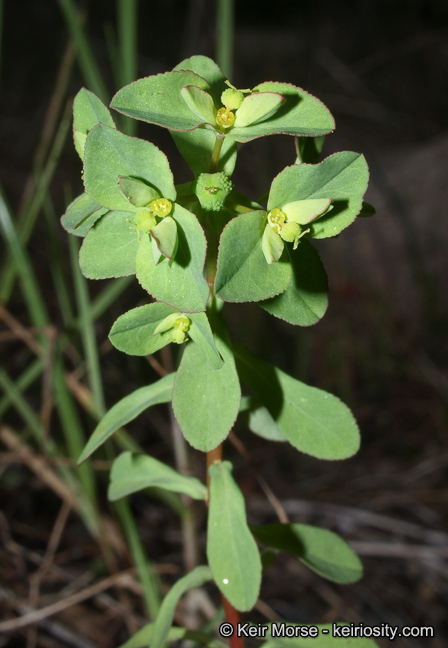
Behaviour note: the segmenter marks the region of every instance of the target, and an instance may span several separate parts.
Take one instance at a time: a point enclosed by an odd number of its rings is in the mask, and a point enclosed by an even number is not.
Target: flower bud
[[[237,90],[233,88],[228,88],[223,92],[221,96],[221,100],[224,106],[229,110],[233,110],[238,109],[241,105],[244,99],[244,95],[242,91]]]
[[[302,230],[301,226],[297,223],[293,221],[288,221],[290,222],[284,223],[279,233],[281,237],[284,241],[291,242],[298,240],[300,236]]]
[[[156,225],[156,221],[150,209],[146,208],[139,208],[134,217],[134,222],[138,230],[145,233],[148,233],[150,229]]]

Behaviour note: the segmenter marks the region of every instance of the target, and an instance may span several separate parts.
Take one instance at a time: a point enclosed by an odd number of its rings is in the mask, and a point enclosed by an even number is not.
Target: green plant
[[[359,448],[359,432],[352,414],[338,398],[301,382],[256,357],[244,346],[232,345],[222,314],[226,302],[255,302],[272,315],[299,327],[315,324],[327,309],[327,277],[311,239],[334,237],[369,209],[362,201],[368,182],[368,169],[363,155],[350,152],[337,153],[318,163],[325,135],[335,128],[331,114],[319,100],[291,84],[269,82],[244,90],[235,89],[212,60],[196,55],[180,63],[173,71],[135,81],[118,91],[110,106],[124,115],[168,128],[195,179],[176,186],[167,158],[154,144],[119,132],[109,111],[93,93],[81,89],[74,102],[74,142],[82,161],[85,192],[70,204],[61,221],[67,231],[84,239],[79,255],[80,268],[87,278],[98,279],[136,275],[141,287],[155,299],[120,316],[111,329],[110,340],[117,349],[132,355],[148,355],[173,342],[184,347],[178,370],[124,397],[101,419],[78,461],[82,462],[124,424],[154,404],[171,402],[182,433],[191,446],[207,454],[207,486],[198,479],[180,473],[147,455],[124,452],[116,459],[111,470],[109,496],[112,501],[151,486],[187,495],[208,505],[207,566],[197,567],[178,581],[165,598],[155,622],[142,629],[125,645],[160,647],[167,640],[188,638],[208,645],[212,636],[171,627],[176,603],[184,592],[213,579],[221,592],[228,623],[238,624],[238,611],[250,611],[258,600],[263,566],[256,540],[270,549],[288,551],[321,576],[340,583],[355,582],[362,574],[361,562],[347,544],[332,532],[307,525],[282,523],[253,527],[247,525],[244,498],[232,475],[232,464],[222,459],[222,445],[241,412],[254,434],[289,443],[295,448],[322,460],[350,458]],[[255,201],[235,191],[231,178],[237,160],[237,144],[275,133],[295,136],[297,160],[276,176],[265,196]],[[339,639],[324,632],[329,628],[320,625],[321,646],[375,646],[370,639]],[[254,394],[242,399],[240,381]],[[242,641],[235,631],[230,641],[237,647]],[[297,632],[304,639],[308,630],[301,625]],[[271,637],[265,645],[279,645]]]

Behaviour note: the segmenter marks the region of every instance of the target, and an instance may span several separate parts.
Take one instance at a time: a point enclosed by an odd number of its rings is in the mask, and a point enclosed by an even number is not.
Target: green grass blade
[[[69,237],[69,244],[70,254],[75,286],[75,291],[79,312],[81,333],[86,357],[87,369],[97,417],[103,417],[106,411],[98,352],[95,339],[94,324],[86,280],[81,273],[78,264],[78,253],[79,243],[75,237]],[[123,499],[113,505],[115,509],[128,540],[131,552],[143,589],[143,595],[150,618],[154,618],[159,606],[159,588],[156,574],[148,559],[138,534],[137,528],[127,500]],[[106,443],[105,446],[109,461],[114,459],[114,452],[111,444]]]
[[[218,0],[217,20],[216,53],[217,62],[225,76],[229,79],[232,77],[233,65],[233,51],[234,29],[234,4],[233,0]]]
[[[77,238],[73,237],[69,237],[69,249],[75,288],[76,299],[78,307],[80,320],[80,329],[84,347],[86,358],[88,377],[93,399],[94,406],[98,416],[103,416],[106,410],[103,389],[99,359],[96,342],[87,283],[80,271],[78,263],[79,244]]]
[[[118,514],[126,536],[127,540],[143,589],[143,595],[148,614],[150,619],[155,620],[159,611],[161,602],[160,591],[160,582],[157,573],[153,568],[148,559],[142,543],[127,499],[124,498],[114,503],[114,507]]]
[[[118,67],[115,75],[120,87],[128,84],[137,79],[137,26],[138,4],[137,0],[117,0],[117,19],[118,41]],[[123,130],[129,135],[135,135],[137,130],[137,122],[133,119],[128,119],[123,120]]]
[[[121,86],[125,85],[135,80],[137,73],[137,25],[138,5],[137,0],[117,0],[117,12],[118,34],[121,64],[121,78],[120,80]]]
[[[45,367],[45,359],[41,357],[34,360],[12,384],[14,384],[17,391],[21,393],[25,391],[42,373]],[[6,393],[0,400],[0,417],[3,417],[13,403],[10,393]]]
[[[68,328],[74,317],[70,292],[66,278],[66,271],[62,249],[58,235],[59,223],[50,195],[48,194],[44,202],[44,211],[47,227],[46,232],[48,240],[49,258],[49,265],[52,275],[60,311],[65,327]]]
[[[1,187],[0,188],[0,230],[9,248],[11,256],[9,267],[13,277],[16,272],[20,275],[19,276],[28,311],[34,327],[43,327],[49,323],[49,317],[38,285],[26,250],[21,243],[14,225],[13,218],[8,206]],[[0,294],[0,304],[5,300],[5,295],[2,291]]]
[[[58,0],[59,5],[65,20],[67,28],[75,44],[80,67],[89,89],[99,96],[106,105],[109,101],[109,94],[103,81],[92,51],[89,44],[78,12],[75,3],[71,0]]]
[[[75,463],[78,456],[85,444],[85,437],[73,399],[68,389],[65,381],[64,370],[60,357],[57,357],[54,364],[53,373],[53,386],[63,433],[71,457]],[[95,481],[93,471],[90,462],[86,461],[83,465],[76,468],[79,479],[85,493],[92,503],[96,503],[97,497]],[[99,529],[99,519],[98,521],[98,531]]]
[[[71,103],[67,105],[46,165],[37,180],[34,194],[30,204],[20,221],[20,227],[18,233],[21,244],[25,245],[29,238],[33,230],[35,222],[43,203],[56,168],[59,162],[59,158],[67,136],[71,126]],[[21,269],[17,262],[9,257],[3,273],[2,280],[0,286],[0,303],[7,303],[13,288],[16,275]],[[0,200],[0,211],[4,211],[6,203],[3,197]],[[14,252],[15,247],[10,251]]]
[[[2,54],[3,34],[3,0],[0,0],[0,76],[1,74],[1,70]]]
[[[0,385],[5,395],[33,434],[34,438],[41,444],[45,438],[45,432],[39,418],[30,406],[20,390],[4,369],[0,367]]]

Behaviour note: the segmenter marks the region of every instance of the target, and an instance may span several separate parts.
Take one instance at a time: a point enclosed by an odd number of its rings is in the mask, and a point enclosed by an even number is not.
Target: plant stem
[[[217,169],[220,154],[222,146],[224,141],[224,136],[216,138],[212,154],[210,165],[209,173],[214,173]]]
[[[236,630],[240,621],[240,617],[239,613],[229,602],[221,593],[221,597],[226,618],[226,621],[232,624],[234,629],[234,633],[230,638],[230,648],[244,648],[245,645],[243,637],[239,636]]]
[[[233,12],[233,0],[218,0],[217,29],[217,62],[226,77],[230,78],[232,74],[233,34],[234,29]],[[221,594],[223,606],[225,613],[226,621],[232,624],[235,631],[230,639],[230,648],[244,648],[244,639],[238,636],[236,631],[240,618],[239,613],[229,601]],[[222,460],[223,450],[222,442],[215,448],[207,453],[207,483],[208,493],[207,502],[208,504],[210,482],[209,471],[209,467],[215,463]],[[217,137],[212,154],[209,173],[213,173],[217,170],[220,153],[224,140],[224,135],[221,138]],[[209,264],[207,269],[208,281],[211,291],[213,289],[214,278],[216,274],[216,258],[213,264]]]
[[[223,449],[222,443],[212,450],[207,452],[207,488],[209,489],[210,484],[209,469],[211,465],[222,460]]]

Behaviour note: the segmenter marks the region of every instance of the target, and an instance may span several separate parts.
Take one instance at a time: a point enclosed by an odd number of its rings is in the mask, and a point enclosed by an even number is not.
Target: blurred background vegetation
[[[444,222],[448,193],[448,4],[443,0],[276,0],[236,0],[232,83],[245,89],[265,80],[288,81],[320,97],[336,117],[336,132],[327,137],[324,154],[351,149],[365,154],[371,170],[371,186],[366,198],[378,211],[374,217],[358,221],[337,239],[317,242],[329,274],[330,306],[326,317],[313,328],[297,330],[249,304],[226,309],[233,338],[300,379],[338,394],[355,411],[364,440],[360,454],[347,462],[319,462],[250,435],[240,423],[226,450],[246,495],[250,522],[269,522],[276,518],[260,487],[262,474],[293,521],[316,523],[339,531],[362,555],[367,573],[362,582],[345,588],[323,582],[290,559],[281,558],[267,571],[260,604],[250,621],[283,618],[296,622],[346,621],[435,626],[435,638],[398,640],[397,648],[442,648],[447,634],[448,572],[447,323],[448,232]],[[106,336],[116,316],[147,299],[136,281],[85,282],[77,267],[77,242],[60,228],[59,219],[69,201],[82,191],[81,168],[71,137],[71,101],[81,86],[89,87],[107,103],[118,88],[135,78],[163,72],[192,54],[216,55],[218,2],[211,0],[0,1],[0,183],[0,356],[0,611],[0,646],[49,646],[116,647],[157,611],[161,594],[204,550],[204,519],[179,499],[162,502],[155,491],[110,508],[104,495],[113,446],[78,469],[73,463],[102,413],[126,393],[154,379],[176,361],[166,353],[152,359],[129,358],[111,347]],[[242,147],[234,179],[238,189],[255,198],[267,190],[273,177],[295,158],[292,138],[273,135]],[[116,437],[115,448],[139,447],[168,463],[173,463],[173,424],[167,407],[147,412]],[[188,170],[166,132],[151,125],[119,122],[120,128],[155,142],[168,155],[177,183],[189,180]],[[189,598],[176,619],[198,628],[214,615],[219,600],[208,591]],[[204,477],[203,457],[193,452],[187,459],[194,474]],[[136,577],[133,564],[143,579],[143,588]],[[26,616],[40,608],[37,618]]]

